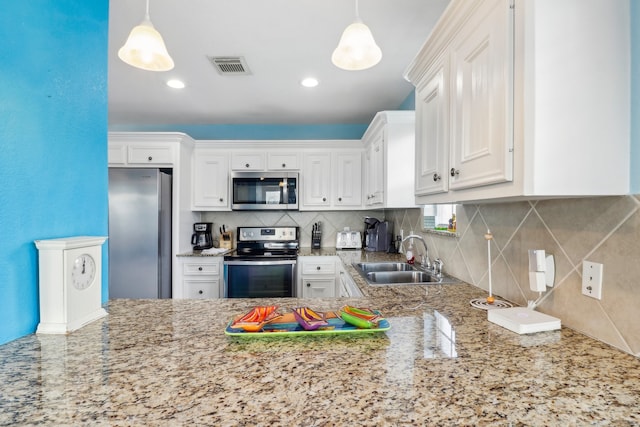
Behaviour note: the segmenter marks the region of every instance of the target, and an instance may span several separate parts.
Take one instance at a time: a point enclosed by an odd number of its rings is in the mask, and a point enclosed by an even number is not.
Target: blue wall
[[[160,125],[146,126],[142,125],[110,126],[109,131],[170,132],[183,132],[197,140],[297,140],[314,139],[318,140],[341,139],[360,139],[368,127],[368,124],[343,124],[309,125],[292,125],[280,124],[270,125],[266,124],[206,125]]]
[[[634,194],[640,194],[640,0],[631,0],[631,48],[632,52],[631,61],[631,152],[631,192]]]
[[[0,344],[34,332],[39,320],[38,283],[38,255],[33,240],[82,235],[107,235],[108,206],[107,201],[107,64],[108,0],[79,1],[75,0],[3,1],[0,16],[0,149]],[[103,302],[107,299],[106,268],[103,275]],[[106,245],[103,249],[103,263],[107,254]]]
[[[336,139],[360,139],[368,127],[369,123],[363,124],[336,124],[314,125],[286,125],[282,124],[272,125],[243,124],[235,125],[161,125],[145,126],[141,125],[135,126],[111,126],[109,130],[116,131],[183,132],[197,140],[205,140],[209,139],[220,140],[298,140],[313,139],[317,140]],[[415,92],[411,91],[398,108],[398,110],[415,110]]]

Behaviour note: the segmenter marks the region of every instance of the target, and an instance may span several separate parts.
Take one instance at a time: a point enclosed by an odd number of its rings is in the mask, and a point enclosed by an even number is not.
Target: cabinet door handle
[[[433,177],[433,181],[437,182],[437,181],[441,179],[441,176],[439,175],[440,174],[434,173]]]
[[[316,270],[320,271],[318,270],[321,270],[321,266],[317,266],[316,269]]]
[[[342,200],[341,196],[340,198],[339,196],[338,201],[341,202]]]
[[[326,202],[326,197],[323,197],[322,201],[325,202]]]
[[[454,168],[451,168],[450,173],[451,177],[454,177],[460,174],[460,171]]]
[[[286,166],[286,165],[284,162],[282,165],[282,168],[285,168]]]
[[[201,271],[204,269],[202,267],[198,267],[198,270]]]
[[[203,294],[203,290],[199,290],[198,292],[199,294]]]
[[[245,165],[246,168],[249,168],[250,166],[249,162],[248,164],[247,162]]]
[[[222,202],[223,202],[223,198],[220,198],[219,201]]]
[[[148,161],[152,161],[153,159],[153,157],[152,156],[148,156]]]
[[[309,283],[306,284],[307,287],[311,287],[311,284]]]

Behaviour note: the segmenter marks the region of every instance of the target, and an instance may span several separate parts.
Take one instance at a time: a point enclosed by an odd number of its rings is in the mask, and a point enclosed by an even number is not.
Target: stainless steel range
[[[274,227],[237,227],[235,252],[224,257],[225,297],[232,298],[257,298],[280,297],[296,297],[296,273],[297,257],[299,246],[299,227],[290,227],[276,226]]]

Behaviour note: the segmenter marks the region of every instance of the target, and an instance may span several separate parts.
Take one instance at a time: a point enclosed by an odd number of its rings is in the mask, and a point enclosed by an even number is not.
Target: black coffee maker
[[[370,251],[385,252],[389,251],[391,242],[391,235],[390,226],[387,221],[382,221],[372,217],[366,217],[364,223],[365,223],[364,236],[364,244],[363,246],[366,251]]]
[[[212,230],[213,223],[194,223],[193,227],[195,232],[192,234],[191,243],[193,246],[193,250],[199,250],[208,249],[213,247],[213,243]]]

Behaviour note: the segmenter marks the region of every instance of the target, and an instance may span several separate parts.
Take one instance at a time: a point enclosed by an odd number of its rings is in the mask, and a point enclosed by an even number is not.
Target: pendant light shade
[[[358,15],[358,4],[356,0],[356,20],[344,30],[339,43],[332,55],[332,63],[342,69],[353,71],[367,69],[374,66],[381,60],[382,56],[381,50],[377,45],[370,30],[360,19]]]
[[[130,65],[138,68],[150,71],[166,71],[171,70],[174,66],[174,62],[167,51],[162,37],[159,32],[155,29],[149,18],[149,0],[147,0],[146,7],[146,14],[144,20],[137,26],[132,29],[126,42],[118,52],[118,56],[121,60]]]

